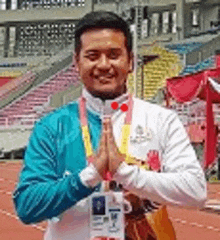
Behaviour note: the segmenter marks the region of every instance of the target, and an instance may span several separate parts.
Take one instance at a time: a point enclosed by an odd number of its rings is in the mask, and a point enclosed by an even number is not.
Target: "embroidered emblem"
[[[161,168],[161,166],[159,156],[159,151],[155,150],[150,150],[147,155],[146,163],[149,165],[151,170],[159,172]]]
[[[130,142],[133,143],[137,143],[139,144],[148,140],[152,139],[152,134],[150,130],[150,128],[149,130],[146,126],[145,130],[142,126],[138,125],[137,126],[135,129],[135,136],[131,137],[133,136],[130,137]]]

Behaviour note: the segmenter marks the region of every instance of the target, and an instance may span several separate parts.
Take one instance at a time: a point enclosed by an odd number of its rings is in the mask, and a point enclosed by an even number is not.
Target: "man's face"
[[[125,44],[125,37],[123,32],[112,29],[93,29],[83,33],[81,36],[81,49],[79,54],[76,58],[77,65],[81,79],[85,86],[88,91],[95,96],[105,99],[112,98],[116,97],[120,95],[125,91],[126,87],[126,80],[128,73],[132,71],[132,57],[127,55],[128,53]]]

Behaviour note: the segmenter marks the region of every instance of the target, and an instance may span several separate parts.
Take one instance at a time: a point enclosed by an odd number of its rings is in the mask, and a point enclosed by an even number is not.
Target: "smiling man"
[[[19,182],[13,196],[14,203],[19,217],[26,224],[48,220],[48,226],[44,240],[86,240],[90,239],[89,197],[103,190],[103,183],[107,175],[115,182],[110,186],[122,186],[131,209],[126,219],[131,222],[138,216],[143,220],[142,229],[139,233],[139,239],[175,239],[172,228],[168,236],[167,226],[163,225],[163,231],[159,233],[148,224],[144,214],[167,204],[182,206],[202,207],[206,199],[206,184],[203,172],[183,126],[174,112],[156,105],[132,97],[128,92],[126,86],[127,76],[132,70],[133,61],[132,52],[132,40],[127,23],[122,19],[113,13],[101,11],[87,14],[77,24],[75,36],[75,58],[79,74],[84,86],[82,95],[77,101],[69,103],[44,117],[36,123],[27,148]],[[102,198],[95,201],[99,203],[100,214],[105,213],[102,203],[106,200]],[[129,234],[129,229],[127,228],[125,239],[138,239]],[[149,164],[148,168],[155,171],[148,171],[145,162]],[[129,160],[132,165],[128,164]]]

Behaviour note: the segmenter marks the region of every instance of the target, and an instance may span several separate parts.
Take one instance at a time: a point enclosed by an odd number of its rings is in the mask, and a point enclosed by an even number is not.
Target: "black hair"
[[[87,14],[81,19],[79,21],[76,26],[75,31],[75,51],[77,56],[80,52],[81,48],[81,35],[85,32],[90,29],[100,29],[107,28],[119,30],[124,33],[125,39],[125,44],[129,57],[132,50],[132,36],[128,25],[125,20],[124,20],[113,12],[103,11],[95,11]]]

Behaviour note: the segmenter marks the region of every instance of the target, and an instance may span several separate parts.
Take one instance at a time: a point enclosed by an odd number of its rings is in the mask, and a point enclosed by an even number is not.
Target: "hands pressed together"
[[[94,158],[93,163],[99,173],[103,178],[108,170],[109,171],[113,177],[114,174],[117,170],[119,166],[125,159],[125,155],[120,153],[115,141],[113,134],[113,130],[110,116],[109,118],[104,118],[103,125],[102,134],[98,151],[97,152],[94,156]]]

